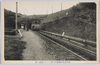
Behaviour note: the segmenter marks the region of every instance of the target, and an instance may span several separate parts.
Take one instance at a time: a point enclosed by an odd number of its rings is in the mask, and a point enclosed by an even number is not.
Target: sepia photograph
[[[99,51],[98,29],[98,1],[2,1],[1,4],[1,18],[2,42],[2,52],[1,50],[2,56],[2,60],[1,58],[2,63],[26,63],[98,63],[99,61]]]

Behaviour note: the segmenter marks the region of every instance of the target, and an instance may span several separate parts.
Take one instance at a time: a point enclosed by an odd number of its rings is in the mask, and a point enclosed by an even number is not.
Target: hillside
[[[76,4],[78,5],[74,6],[67,10],[65,10],[58,12],[55,13],[47,16],[48,17],[44,20],[42,21],[46,23],[43,24],[43,29],[47,31],[49,31],[57,33],[62,34],[62,32],[65,32],[65,35],[68,35],[81,38],[90,40],[95,41],[96,41],[96,4],[94,3],[79,3],[81,4]]]
[[[15,29],[15,14],[16,16],[15,12],[13,12],[9,10],[4,9],[4,18],[5,26],[5,30],[10,30]],[[24,17],[25,16],[19,13],[18,14],[18,23],[22,21]]]
[[[28,15],[30,16],[26,16],[30,19],[37,19],[42,20],[48,16],[46,15]]]
[[[49,31],[62,34],[62,32],[65,32],[65,35],[68,35],[81,38],[91,40],[96,41],[96,4],[94,3],[81,3],[77,4],[77,5],[70,8],[66,10],[58,11],[60,12],[53,13],[49,15],[31,15],[29,16],[18,13],[18,25],[19,27],[20,23],[25,22],[23,23],[30,22],[35,19],[38,19],[43,23],[42,28],[43,29],[47,31]],[[16,28],[15,27],[15,13],[5,9],[5,28],[12,29]]]
[[[4,14],[5,22],[4,20],[5,24],[5,30],[10,30],[15,29],[15,14],[16,16],[15,12],[13,12],[9,10],[4,9]],[[35,19],[43,20],[46,16],[47,18],[47,15],[29,15],[31,16],[27,15],[26,15],[18,13],[18,29],[20,27],[20,23],[24,23],[29,22]]]
[[[15,13],[7,10],[5,8],[4,13],[5,22],[4,20],[5,24],[5,28],[13,28],[14,30],[15,26]]]
[[[66,12],[67,14],[68,10],[61,10],[63,11],[56,12],[49,15],[44,19],[43,19],[42,23],[46,23],[52,21],[63,18],[64,17],[66,17]]]

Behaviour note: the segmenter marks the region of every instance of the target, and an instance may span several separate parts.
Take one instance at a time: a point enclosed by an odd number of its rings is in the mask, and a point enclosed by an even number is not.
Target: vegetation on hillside
[[[4,21],[5,31],[13,31],[11,30],[15,29],[15,17],[16,13],[9,10],[4,9]],[[18,28],[19,26],[19,22],[20,22],[25,18],[22,16],[25,16],[19,13],[18,14]]]
[[[36,19],[41,21],[42,20],[46,17],[48,16],[46,15],[26,15],[18,13],[18,20],[17,18],[18,22],[18,28],[20,28],[21,23],[27,24],[26,25],[30,28],[31,23],[33,20],[37,20]],[[5,22],[4,20],[5,24],[5,31],[13,31],[11,30],[15,29],[15,17],[16,13],[9,10],[4,9],[4,14]]]
[[[5,41],[4,46],[4,54],[5,60],[19,60],[23,59],[22,52],[23,54],[23,49],[25,49],[25,46],[26,42],[23,42],[20,38],[20,37],[17,33],[15,29],[15,13],[11,11],[4,9],[4,20],[5,28],[4,26],[5,30],[5,36],[4,41],[5,39],[4,43]],[[18,14],[18,18],[21,18],[19,19],[18,20],[18,25],[19,23],[19,22],[23,19],[21,14]]]
[[[27,43],[20,40],[16,37],[5,37],[5,46],[4,50],[5,56],[5,60],[22,60],[23,59],[22,52],[23,54],[23,49],[25,49],[25,44]]]
[[[81,3],[77,4],[77,5],[70,8],[70,9],[58,12],[50,15],[44,20],[42,21],[46,23],[43,24],[43,29],[47,31],[49,31],[57,33],[62,34],[62,32],[65,32],[65,35],[67,35],[81,38],[91,40],[96,41],[96,4],[94,3]],[[51,17],[52,16],[54,17]]]
[[[10,30],[10,28],[14,29],[15,27],[15,13],[7,10],[5,8],[4,13],[4,17],[5,19],[4,20],[5,24],[5,28],[9,28]]]
[[[65,32],[66,35],[74,36],[75,37],[79,37],[85,39],[96,41],[96,4],[92,2],[93,3],[80,3],[75,6],[72,7],[66,10],[59,11],[55,13],[53,13],[49,15],[32,15],[28,16],[26,15],[18,14],[18,25],[19,27],[21,23],[25,23],[29,26],[30,26],[32,21],[36,19],[40,20],[42,23],[43,24],[42,27],[43,30],[49,31],[62,34],[62,32]],[[5,9],[5,28],[10,28],[8,29],[13,28],[14,30],[15,26],[15,13]]]

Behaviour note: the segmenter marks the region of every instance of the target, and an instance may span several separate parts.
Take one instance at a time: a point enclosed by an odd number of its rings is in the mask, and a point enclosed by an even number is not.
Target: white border
[[[2,53],[1,59],[3,60],[2,63],[5,64],[21,64],[23,63],[28,64],[26,63],[30,64],[34,64],[35,63],[36,65],[36,61],[8,61],[4,61],[4,43],[3,45],[4,41],[4,33],[3,35],[4,31],[4,22],[3,24],[4,20],[4,17],[3,12],[4,14],[4,9],[2,3],[1,4],[1,15],[2,13],[1,18],[1,22],[2,20],[1,25],[2,23],[1,28],[2,32],[1,30],[2,39],[1,37],[2,43],[2,47],[1,51],[2,49],[1,53]],[[55,60],[53,64],[55,63],[56,64],[62,64],[69,63],[67,64],[72,63],[94,63],[92,64],[97,63],[99,63],[99,33],[97,33],[97,39],[98,45],[97,46],[98,50],[97,55],[97,61],[91,61],[93,62],[89,61],[62,61],[62,63],[57,63]],[[100,15],[97,15],[97,20],[98,21],[97,24],[97,32],[99,32],[99,20],[98,16]],[[44,64],[51,64],[51,61],[43,61],[43,63]],[[99,2],[95,2],[98,3],[97,6],[98,7],[99,7]],[[99,13],[98,9],[97,7],[97,14]],[[42,61],[37,61],[39,63],[39,65]],[[87,2],[91,2],[91,1],[85,1]],[[82,1],[81,1],[79,2],[84,2]],[[95,1],[92,1],[92,3],[93,2]]]

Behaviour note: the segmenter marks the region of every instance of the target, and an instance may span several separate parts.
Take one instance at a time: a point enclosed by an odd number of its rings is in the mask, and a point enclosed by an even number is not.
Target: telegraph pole
[[[53,12],[53,5],[52,7],[52,14]]]
[[[18,2],[16,2],[16,21],[15,25],[16,27],[15,27],[17,31],[17,21],[18,21],[17,19],[18,7]]]
[[[62,1],[61,3],[61,12],[62,10]]]
[[[48,9],[47,11],[47,16],[48,14]]]

